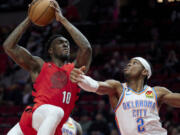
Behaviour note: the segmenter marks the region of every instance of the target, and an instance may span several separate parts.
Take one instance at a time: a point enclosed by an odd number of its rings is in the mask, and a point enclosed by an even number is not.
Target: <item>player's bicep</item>
[[[19,65],[24,69],[30,71],[32,71],[37,68],[40,67],[39,62],[38,64],[38,60],[41,59],[33,56],[32,56],[30,52],[24,48],[20,46],[17,45],[16,47],[12,49],[6,50],[6,53]]]
[[[121,84],[119,81],[112,80],[108,80],[104,82],[99,82],[99,87],[96,93],[100,95],[108,95],[113,93],[116,92],[117,88],[122,85]]]
[[[92,49],[89,47],[82,49],[80,48],[78,51],[76,59],[74,62],[75,63],[75,67],[79,68],[83,66],[86,66],[86,71],[84,72],[87,72],[89,68],[91,62],[92,56]]]
[[[180,94],[178,93],[174,93],[172,92],[168,89],[164,87],[155,87],[156,92],[157,90],[157,94],[159,97],[159,102],[160,100],[162,104],[163,103],[176,107],[180,107]]]
[[[164,103],[165,103],[174,107],[180,107],[180,94],[178,93],[173,93],[171,92],[167,94],[163,97]]]

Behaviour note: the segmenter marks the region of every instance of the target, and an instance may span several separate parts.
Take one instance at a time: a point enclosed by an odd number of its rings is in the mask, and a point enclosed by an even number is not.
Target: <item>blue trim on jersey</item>
[[[115,114],[115,112],[119,106],[119,104],[120,104],[123,97],[124,97],[124,92],[125,94],[124,90],[125,92],[123,85],[121,83],[121,85],[123,89],[123,93],[121,95],[120,99],[118,103],[113,111]]]
[[[157,94],[154,88],[152,87],[151,87],[155,94],[156,98],[157,107],[158,107],[158,105]],[[157,109],[158,109],[159,108],[157,108]]]
[[[127,88],[135,93],[139,94],[145,91],[147,87],[147,85],[145,85],[144,89],[142,91],[138,92],[134,91],[132,88],[129,87]]]

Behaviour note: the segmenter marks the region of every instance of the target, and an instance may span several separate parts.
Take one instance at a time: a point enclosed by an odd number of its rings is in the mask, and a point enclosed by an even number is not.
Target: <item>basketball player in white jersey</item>
[[[101,95],[108,95],[110,103],[113,109],[114,109],[116,122],[120,131],[122,135],[167,135],[167,131],[161,126],[160,120],[158,112],[160,106],[164,103],[174,107],[180,107],[180,93],[173,93],[165,87],[155,86],[157,87],[152,87],[145,85],[145,81],[151,77],[152,73],[151,68],[148,62],[144,58],[140,57],[136,57],[131,59],[124,70],[124,74],[127,80],[126,84],[115,80],[108,80],[104,82],[94,80],[88,76],[84,75],[82,71],[83,71],[85,67],[78,69],[74,69],[71,73],[71,81],[77,83],[83,89],[90,92],[94,92]]]
[[[63,125],[62,130],[62,135],[82,135],[83,134],[82,129],[80,124],[70,117],[69,117],[65,124]]]

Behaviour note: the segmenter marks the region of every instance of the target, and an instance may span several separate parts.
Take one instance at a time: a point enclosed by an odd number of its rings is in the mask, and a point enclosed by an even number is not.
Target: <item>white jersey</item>
[[[157,97],[156,93],[154,89],[148,86],[145,86],[143,91],[139,93],[138,93],[134,91],[130,88],[128,88],[126,83],[122,83],[123,88],[123,92],[120,98],[117,106],[114,111],[115,112],[115,116],[116,122],[120,131],[122,135],[167,135],[167,131],[163,128],[159,120],[160,120],[158,112],[157,103]]]
[[[62,130],[62,135],[76,135],[77,133],[77,129],[75,123],[74,123],[72,118],[69,117],[65,124],[63,125]]]

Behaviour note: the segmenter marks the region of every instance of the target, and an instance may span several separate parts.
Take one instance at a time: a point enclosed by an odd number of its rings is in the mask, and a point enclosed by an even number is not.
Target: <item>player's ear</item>
[[[145,69],[143,69],[142,74],[144,76],[148,76],[148,71]]]

